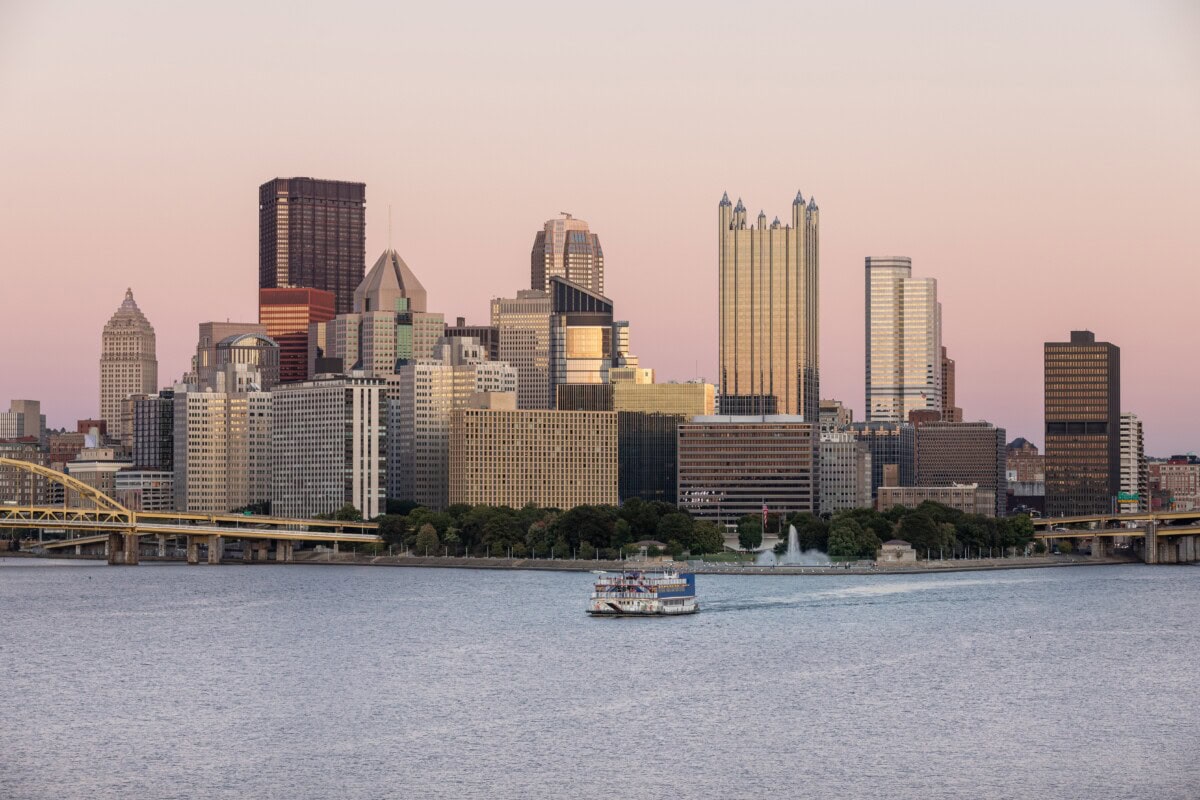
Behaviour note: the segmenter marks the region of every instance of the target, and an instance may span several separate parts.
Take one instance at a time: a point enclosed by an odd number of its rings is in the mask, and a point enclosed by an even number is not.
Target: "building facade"
[[[659,501],[673,504],[677,503],[677,426],[695,416],[715,414],[715,386],[699,382],[687,383],[643,384],[627,382],[619,382],[595,388],[609,388],[610,409],[617,411],[619,471],[618,490],[621,503],[635,497],[650,501]],[[592,388],[584,386],[563,386],[559,388],[560,398],[565,390]]]
[[[1129,512],[1143,512],[1149,510],[1149,472],[1144,450],[1143,424],[1136,414],[1123,412],[1120,419],[1120,482],[1118,500],[1118,510]]]
[[[941,308],[937,298],[937,282],[931,278],[913,278],[911,259],[906,257],[867,257],[866,265],[866,421],[905,422],[913,410],[941,410],[943,406],[942,382],[943,374],[943,356],[941,342]]]
[[[872,507],[871,477],[872,473],[871,452],[868,444],[859,440],[849,432],[822,432],[820,436],[819,509],[821,514],[830,514],[843,510]]]
[[[1097,342],[1091,331],[1072,331],[1069,341],[1044,343],[1044,391],[1046,512],[1050,516],[1110,513],[1114,510],[1120,483],[1120,348],[1108,342]]]
[[[518,371],[518,408],[533,410],[552,409],[554,405],[550,390],[550,322],[553,306],[549,291],[523,290],[514,298],[496,298],[491,301],[491,324],[498,330],[498,348],[500,360],[513,366]]]
[[[273,179],[259,187],[259,288],[314,288],[334,293],[336,313],[349,313],[353,307],[353,292],[363,279],[365,268],[365,184],[300,177]]]
[[[1191,453],[1183,455],[1173,455],[1164,462],[1156,462],[1149,465],[1149,481],[1159,507],[1154,510],[1171,511],[1187,511],[1200,510],[1200,457]]]
[[[278,386],[272,390],[272,457],[271,494],[272,512],[275,516],[309,518],[317,514],[334,512],[350,503],[368,520],[384,512],[386,492],[386,409],[383,379],[347,375]]]
[[[257,323],[221,321],[199,322],[196,352],[192,366],[192,374],[186,382],[197,384],[201,389],[215,386],[218,374],[221,370],[218,353],[218,345],[235,337],[246,335],[267,335],[265,326]]]
[[[774,397],[774,414],[800,415],[813,424],[818,420],[819,380],[819,343],[818,339],[819,211],[813,198],[806,203],[798,192],[792,206],[791,225],[782,225],[777,217],[770,225],[762,211],[752,226],[740,198],[735,207],[725,194],[719,205],[718,228],[719,264],[719,354],[722,412],[768,410],[761,398]],[[740,397],[760,398],[747,404],[733,399]]]
[[[488,360],[495,361],[500,361],[499,344],[499,329],[493,325],[467,325],[465,317],[457,317],[455,325],[446,324],[444,336],[451,338],[469,338],[477,340],[485,350]]]
[[[418,361],[401,367],[394,379],[388,379],[388,498],[410,500],[428,508],[443,509],[449,504],[449,460],[451,417],[454,409],[465,408],[476,393],[511,394],[515,400],[518,373],[508,364],[486,361],[483,347],[473,339],[445,338],[435,351],[435,359]]]
[[[134,465],[141,470],[172,470],[174,457],[174,389],[166,389],[154,396],[140,397],[133,402],[133,426],[132,459]]]
[[[334,319],[336,298],[332,292],[310,288],[261,288],[259,292],[259,324],[263,326],[268,336],[278,343],[280,352],[279,381],[287,383],[307,380],[310,376],[308,370],[309,328],[310,324],[327,322]]]
[[[942,395],[941,420],[948,422],[963,422],[963,412],[961,408],[956,406],[956,368],[955,361],[948,356],[947,348],[943,345],[941,349]]]
[[[846,430],[854,436],[856,440],[866,444],[871,454],[871,490],[873,498],[877,495],[879,487],[886,485],[912,485],[915,481],[915,432],[912,425],[905,423],[875,422],[850,423]],[[894,480],[884,480],[889,472],[894,476]]]
[[[883,512],[897,506],[908,508],[915,508],[927,501],[935,502],[966,513],[995,517],[996,497],[992,490],[982,489],[975,484],[955,484],[937,487],[929,486],[913,487],[909,486],[881,487],[876,502],[876,510]]]
[[[585,504],[616,505],[618,501],[617,421],[615,412],[570,412],[543,410],[506,410],[494,408],[464,408],[453,411],[450,453],[450,502],[519,508],[531,503],[540,507],[566,509]]]
[[[531,254],[531,290],[548,291],[551,278],[558,277],[599,295],[604,294],[604,258],[598,237],[590,231],[587,222],[574,218],[571,214],[563,213],[561,217],[546,221],[543,229],[536,234]]]
[[[108,435],[118,439],[122,436],[122,401],[134,394],[154,394],[158,389],[155,331],[134,300],[131,289],[127,289],[124,301],[106,324],[103,331],[100,364],[100,416],[105,422]]]
[[[0,414],[0,439],[6,439],[32,437],[40,442],[45,442],[47,436],[45,415],[41,414],[40,401],[34,400],[15,400],[10,401],[10,410]]]
[[[915,485],[921,487],[943,487],[958,484],[974,484],[981,490],[991,492],[995,503],[990,516],[1004,516],[1007,510],[1006,431],[986,422],[953,423],[948,422],[932,422],[915,425],[916,444],[915,451]]]
[[[260,391],[241,392],[207,389],[176,393],[172,400],[174,416],[173,435],[173,491],[175,510],[199,513],[228,513],[249,505],[268,502],[271,498],[272,438],[272,393]]]
[[[762,513],[763,509],[778,513],[817,512],[819,499],[816,465],[817,452],[817,423],[804,421],[799,415],[743,416],[696,416],[678,427],[678,507],[699,518],[732,527],[742,515]]]

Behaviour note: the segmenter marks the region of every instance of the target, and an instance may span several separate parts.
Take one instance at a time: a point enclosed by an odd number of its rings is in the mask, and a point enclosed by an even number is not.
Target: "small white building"
[[[916,563],[916,554],[910,543],[896,538],[883,543],[880,551],[878,562],[892,564]]]

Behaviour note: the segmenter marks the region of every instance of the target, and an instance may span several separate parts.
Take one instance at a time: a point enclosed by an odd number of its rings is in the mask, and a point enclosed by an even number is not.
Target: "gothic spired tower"
[[[770,225],[761,211],[754,225],[747,225],[746,210],[740,198],[735,208],[725,194],[719,205],[720,344],[720,375],[722,413],[764,413],[797,414],[814,423],[818,420],[819,379],[818,330],[819,211],[814,198],[806,203],[799,191],[793,203],[791,225],[782,225],[777,216]]]
[[[102,335],[102,352],[100,360],[100,415],[105,420],[108,435],[115,438],[122,436],[122,401],[134,394],[154,395],[158,389],[155,333],[153,328],[135,302],[131,289],[127,289],[124,301],[105,326]]]

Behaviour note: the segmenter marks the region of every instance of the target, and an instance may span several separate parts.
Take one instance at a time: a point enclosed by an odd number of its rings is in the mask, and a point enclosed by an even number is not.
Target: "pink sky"
[[[958,363],[958,395],[968,419],[986,419],[1041,443],[1041,343],[1083,326],[1123,348],[1123,407],[1145,418],[1148,454],[1200,450],[1197,304],[1200,287],[1200,10],[1194,2],[829,3],[791,1],[778,3],[410,4],[207,4],[10,2],[0,4],[0,267],[2,274],[0,397],[41,399],[53,427],[98,413],[99,333],[129,285],[157,331],[160,379],[165,385],[185,372],[201,320],[256,317],[257,185],[272,177],[298,175],[365,181],[368,195],[368,266],[387,244],[387,207],[394,206],[394,244],[428,288],[431,309],[484,322],[489,298],[527,287],[531,239],[544,220],[565,209],[590,222],[606,250],[606,286],[620,317],[631,320],[634,351],[665,380],[716,375],[716,216],[722,192],[785,219],[797,188],[821,204],[821,393],[863,409],[863,257],[911,255],[916,274],[938,278],[948,347]]]

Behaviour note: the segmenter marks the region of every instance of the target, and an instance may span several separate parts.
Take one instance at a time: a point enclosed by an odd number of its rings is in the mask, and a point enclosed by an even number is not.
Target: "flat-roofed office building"
[[[538,506],[565,509],[587,504],[618,504],[617,415],[613,412],[575,412],[544,410],[508,410],[493,408],[463,408],[453,411],[450,450],[450,504],[464,503],[519,508],[530,503]]]
[[[678,506],[697,517],[732,526],[744,514],[760,514],[765,506],[771,513],[817,512],[818,490],[815,463],[817,455],[817,423],[804,421],[799,415],[768,415],[764,416],[698,416],[678,426]]]
[[[277,386],[272,391],[272,512],[275,516],[309,518],[317,514],[334,512],[347,504],[353,505],[368,520],[384,512],[386,491],[386,409],[383,379],[345,375]]]
[[[265,327],[267,335],[278,343],[280,351],[280,382],[288,383],[306,380],[310,377],[308,370],[309,324],[327,322],[335,317],[335,296],[332,292],[304,287],[300,288],[264,288],[259,290],[259,323]]]
[[[621,502],[635,497],[674,504],[677,500],[677,426],[693,417],[714,414],[715,388],[711,383],[686,383],[642,384],[627,382],[606,385],[611,390],[612,408],[618,415],[619,490]],[[564,386],[558,391],[579,388]]]
[[[1007,508],[1006,447],[1006,430],[981,421],[968,423],[932,422],[916,425],[915,470],[915,485],[925,487],[938,487],[956,484],[976,484],[980,489],[992,492],[995,502],[991,516],[1004,516]]]
[[[1098,342],[1091,331],[1072,331],[1068,342],[1048,342],[1044,344],[1045,490],[1046,513],[1050,516],[1113,513],[1120,485],[1120,348],[1108,342]]]
[[[982,489],[976,484],[954,484],[949,486],[890,486],[880,487],[875,507],[879,511],[886,511],[896,506],[915,508],[927,501],[932,501],[967,513],[995,517],[996,501],[995,492],[989,489]]]
[[[550,409],[554,407],[550,382],[550,320],[554,305],[549,292],[538,290],[520,290],[515,298],[494,298],[491,302],[491,325],[497,328],[499,358],[518,370],[518,409]]]

